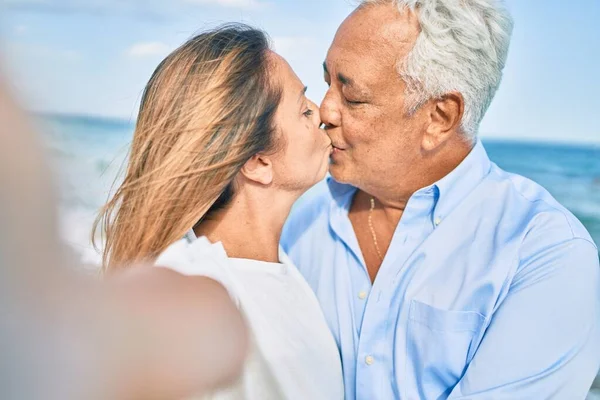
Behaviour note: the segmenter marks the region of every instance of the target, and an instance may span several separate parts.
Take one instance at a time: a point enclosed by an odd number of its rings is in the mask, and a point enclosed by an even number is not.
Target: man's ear
[[[251,181],[265,185],[271,184],[273,180],[273,166],[271,161],[269,157],[259,154],[254,156],[245,163],[241,170],[241,172],[245,178]]]
[[[455,132],[460,131],[460,127],[464,112],[464,98],[459,92],[452,92],[432,101],[429,116],[429,124],[423,138],[423,148],[427,151],[431,151],[435,149],[452,136]]]

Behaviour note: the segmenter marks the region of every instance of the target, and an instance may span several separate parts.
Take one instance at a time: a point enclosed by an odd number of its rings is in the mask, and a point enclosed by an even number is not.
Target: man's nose
[[[341,115],[339,111],[339,107],[336,102],[334,97],[330,89],[326,94],[321,104],[320,109],[320,113],[321,121],[325,124],[326,128],[340,127],[341,123]]]

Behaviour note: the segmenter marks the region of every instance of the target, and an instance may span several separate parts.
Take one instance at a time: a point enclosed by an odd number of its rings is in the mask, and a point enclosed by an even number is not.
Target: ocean
[[[83,258],[85,262],[96,262],[98,257],[89,244],[91,224],[99,208],[107,200],[109,192],[126,158],[133,131],[133,122],[76,116],[47,115],[40,118],[43,135],[43,139],[47,146],[59,189],[59,197],[62,236]],[[575,214],[590,232],[596,243],[600,243],[600,145],[582,145],[484,140],[483,142],[491,159],[505,170],[523,175],[541,184],[560,202]]]
[[[49,160],[55,174],[59,198],[60,235],[80,255],[82,262],[94,268],[99,262],[99,256],[90,243],[91,227],[98,210],[105,201],[123,166],[132,136],[133,126],[131,122],[78,116],[46,115],[39,118],[43,140],[48,150]],[[482,140],[491,159],[503,169],[525,176],[541,184],[560,202],[573,212],[586,227],[596,243],[600,244],[600,145],[557,144],[488,140]],[[598,392],[589,394],[588,400],[600,400],[600,374],[597,380]]]

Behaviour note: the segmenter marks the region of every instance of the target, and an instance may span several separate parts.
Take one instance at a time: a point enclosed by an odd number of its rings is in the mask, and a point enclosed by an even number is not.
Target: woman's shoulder
[[[232,292],[232,283],[226,268],[227,258],[225,251],[220,244],[213,244],[205,238],[199,238],[191,242],[187,239],[182,239],[169,246],[157,259],[155,263],[155,267],[160,267],[167,268],[187,276],[203,276],[214,280],[220,283],[227,289],[231,296],[235,298]]]
[[[187,239],[182,239],[172,244],[160,254],[155,263],[156,266],[171,268],[184,275],[201,275],[204,270],[218,269],[219,257],[218,252],[208,240],[204,238],[200,238],[192,242]]]
[[[289,257],[284,248],[280,245],[278,250],[279,258],[280,263],[296,268],[295,264],[293,262]]]

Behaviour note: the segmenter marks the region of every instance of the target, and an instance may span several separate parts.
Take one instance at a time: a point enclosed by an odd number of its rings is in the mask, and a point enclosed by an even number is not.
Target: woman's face
[[[330,139],[320,127],[321,121],[319,111],[319,107],[305,96],[306,88],[286,61],[279,55],[271,53],[273,79],[282,89],[282,97],[275,116],[277,131],[283,144],[282,149],[273,158],[274,184],[289,191],[303,192],[323,179],[328,171],[329,159],[332,148]]]

